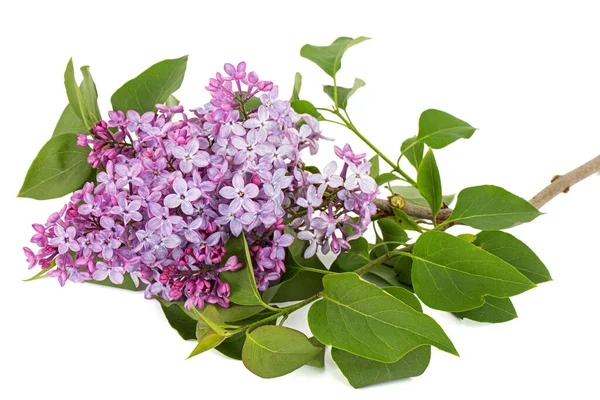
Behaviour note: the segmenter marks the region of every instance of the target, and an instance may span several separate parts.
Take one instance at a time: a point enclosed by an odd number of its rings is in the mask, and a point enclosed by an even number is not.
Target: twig
[[[591,160],[562,176],[555,176],[552,180],[550,184],[528,201],[534,206],[539,209],[559,194],[568,192],[569,188],[597,172],[600,171],[600,156]],[[430,208],[406,202],[402,209],[405,213],[414,218],[431,220],[433,217]],[[393,215],[393,211],[389,199],[375,199],[374,203],[379,210],[388,215]],[[437,217],[438,222],[442,222],[450,216],[452,209],[448,208],[443,208],[438,212]]]
[[[572,186],[599,171],[600,171],[600,156],[598,156],[593,159],[578,167],[564,175],[553,178],[550,184],[529,200],[530,203],[539,209],[555,197],[561,193],[566,193]]]

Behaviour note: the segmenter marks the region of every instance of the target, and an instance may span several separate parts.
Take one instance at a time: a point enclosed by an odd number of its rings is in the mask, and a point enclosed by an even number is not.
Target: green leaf
[[[397,221],[403,229],[407,230],[411,230],[421,232],[424,230],[415,222],[415,220],[406,214],[403,210],[396,207],[392,207],[392,210]]]
[[[291,106],[297,113],[302,114],[308,114],[318,119],[319,120],[323,120],[324,118],[320,112],[316,109],[314,105],[308,101],[304,100],[295,100],[291,102]]]
[[[171,95],[169,95],[169,96],[165,102],[165,105],[170,108],[171,107],[176,106],[180,104],[180,102],[175,96]]]
[[[417,311],[378,287],[362,280],[355,273],[341,273],[324,277],[324,290],[323,299],[313,304],[308,313],[308,320],[311,331],[320,342],[372,360],[389,363],[396,362],[411,351],[423,345],[433,345],[452,354],[457,354],[456,350],[440,326],[430,317]]]
[[[408,256],[399,256],[394,259],[394,271],[396,272],[398,281],[408,285],[412,286],[412,258]]]
[[[196,315],[201,317],[197,322],[196,328],[196,332],[195,332],[198,343],[197,345],[188,357],[188,359],[202,353],[215,347],[222,343],[227,338],[220,333],[222,332],[217,333],[214,328],[223,325],[223,322],[220,315],[215,306],[209,305],[201,311],[195,309]]]
[[[341,37],[337,39],[329,46],[320,46],[306,45],[301,48],[300,55],[312,61],[325,71],[329,76],[334,77],[341,67],[341,61],[344,54],[349,48],[364,41],[370,39],[362,36],[355,39],[347,37]]]
[[[379,174],[380,169],[379,156],[375,154],[369,161],[371,164],[371,166],[369,174],[371,177],[375,179]]]
[[[263,378],[272,378],[281,376],[289,373],[301,367],[314,358],[323,349],[313,345],[303,333],[286,327],[278,326],[261,326],[252,331],[247,334],[247,338],[243,348],[242,357],[243,362],[247,369],[253,373]]]
[[[30,166],[18,196],[42,200],[61,197],[81,188],[83,184],[92,178],[93,169],[87,160],[90,149],[77,146],[77,134],[64,134],[51,138],[42,148]]]
[[[325,346],[318,341],[315,337],[310,337],[309,340],[313,346],[318,347],[321,349],[319,353],[313,358],[305,364],[318,368],[323,368],[325,367],[325,363],[324,359],[325,355]]]
[[[533,283],[511,265],[499,258],[461,239],[443,232],[431,231],[421,235],[417,241],[413,250],[412,281],[415,292],[420,299],[428,306],[439,310],[456,312],[470,310],[484,305],[484,296],[507,297],[518,294],[535,287]]]
[[[385,242],[389,242],[406,243],[409,239],[409,238],[406,232],[399,223],[392,219],[388,218],[378,219],[377,222],[380,228]]]
[[[291,102],[298,100],[299,100],[299,94],[301,89],[302,81],[302,76],[298,71],[295,75],[293,90],[292,95],[290,99]]]
[[[188,56],[184,56],[177,59],[171,59],[162,61],[155,64],[122,86],[112,95],[111,100],[113,110],[121,110],[125,112],[128,110],[134,110],[141,114],[145,112],[154,110],[156,104],[164,104],[167,100],[180,86],[183,80],[186,69]]]
[[[443,148],[461,138],[469,139],[477,129],[467,123],[449,114],[439,110],[429,109],[422,113],[419,120],[419,126],[418,141],[423,142],[432,148],[437,149]]]
[[[462,319],[465,318],[480,322],[497,323],[507,322],[518,317],[515,309],[510,299],[508,298],[499,298],[488,296],[485,299],[485,304],[478,308],[462,312],[455,313],[456,316]]]
[[[222,321],[226,323],[239,321],[247,319],[254,316],[259,313],[265,309],[264,307],[259,305],[253,306],[231,305],[227,308],[218,307],[218,312]]]
[[[412,204],[419,205],[427,207],[429,205],[426,199],[420,194],[419,190],[411,186],[392,186],[393,193],[401,195],[407,202]],[[454,199],[454,195],[443,195],[442,198],[443,203],[447,205],[451,203]]]
[[[363,236],[350,242],[351,248],[347,251],[340,253],[332,264],[332,270],[350,272],[354,271],[371,261],[369,254],[369,246],[367,240]]]
[[[182,303],[178,302],[168,302],[162,299],[157,298],[159,302],[167,320],[173,329],[175,329],[184,340],[189,340],[196,339],[196,334],[197,322],[184,307]]]
[[[242,353],[244,344],[246,340],[246,332],[241,332],[225,339],[221,344],[216,347],[216,350],[228,357],[238,360],[242,360]],[[243,326],[256,322],[265,317],[261,314],[255,315],[245,320],[237,322],[237,324]],[[276,321],[272,321],[267,324],[270,325],[276,325]]]
[[[355,388],[360,388],[384,382],[418,376],[424,373],[429,364],[431,355],[431,346],[422,346],[411,351],[399,360],[392,363],[384,363],[364,358],[336,348],[332,349],[331,354],[333,359],[350,384]]]
[[[531,221],[542,214],[536,208],[527,201],[499,187],[491,185],[484,185],[464,189],[458,194],[456,206],[445,223],[454,222],[459,222],[477,229],[486,230],[495,230],[508,228],[519,222],[523,223]]]
[[[394,287],[399,287],[403,288],[404,284],[397,279],[397,275],[394,270],[390,267],[385,265],[378,265],[369,270],[370,271],[360,276],[365,280],[374,284],[379,287],[384,289],[391,286]]]
[[[101,119],[101,115],[97,101],[98,95],[95,83],[92,77],[88,66],[84,66],[80,68],[83,76],[83,80],[80,86],[80,91],[85,109],[87,113],[92,124],[89,128],[93,127],[93,125]]]
[[[216,347],[222,343],[226,338],[214,332],[209,332],[198,338],[198,343],[197,345],[187,358],[188,359],[205,352]]]
[[[483,231],[476,235],[476,239],[473,243],[492,254],[502,259],[513,266],[533,282],[537,284],[552,280],[549,271],[543,263],[531,249],[524,243],[512,235],[505,232],[497,231]]]
[[[261,305],[266,306],[262,300],[261,296],[257,289],[252,262],[249,252],[248,245],[243,232],[239,237],[232,236],[225,245],[228,256],[237,256],[239,261],[244,263],[244,267],[236,271],[229,271],[221,272],[219,277],[230,285],[231,294],[228,299],[234,303],[242,305]]]
[[[67,104],[53,132],[52,136],[57,136],[63,134],[70,133],[81,134],[79,133],[87,134],[88,130],[81,119],[75,113],[70,105],[71,104]]]
[[[85,66],[80,69],[84,78],[80,86],[78,86],[75,77],[72,59],[70,59],[67,65],[64,75],[64,81],[68,99],[73,112],[83,123],[87,129],[91,129],[97,121],[101,119],[97,101],[97,93],[94,81],[89,72],[89,67]]]
[[[434,217],[435,218],[442,204],[442,192],[441,179],[435,158],[432,150],[430,149],[426,154],[421,163],[418,170],[417,183],[421,195],[426,199]]]
[[[362,80],[357,78],[356,77],[352,88],[348,88],[337,86],[337,106],[342,109],[346,110],[349,98],[360,88],[365,86],[367,84]],[[335,90],[334,86],[324,85],[323,88],[324,92],[335,102]]]
[[[400,180],[401,178],[396,175],[392,173],[384,173],[374,178],[378,186],[384,185],[385,184],[389,182]]]
[[[423,158],[424,148],[424,143],[418,140],[416,135],[404,141],[401,146],[401,152],[414,167],[418,170],[420,164]]]
[[[422,306],[420,302],[416,296],[405,288],[396,286],[389,287],[383,288],[383,290],[395,297],[418,312],[423,312]]]
[[[286,271],[282,277],[282,282],[267,289],[263,295],[264,302],[286,302],[303,300],[319,292],[323,289],[322,280],[323,274],[300,269],[297,265],[286,265]]]

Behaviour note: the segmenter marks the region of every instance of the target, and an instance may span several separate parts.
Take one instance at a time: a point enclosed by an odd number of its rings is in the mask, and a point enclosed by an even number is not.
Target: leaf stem
[[[258,321],[232,332],[232,334],[238,333],[244,331],[249,332],[258,327],[266,324],[273,321],[276,321],[279,317],[286,316],[318,299],[323,294],[320,292],[302,301],[287,307],[281,309],[276,313],[268,317]]]
[[[349,118],[344,117],[340,111],[337,109],[332,112],[336,115],[344,122],[345,126],[349,129],[374,151],[392,168],[392,170],[398,173],[410,184],[416,188],[418,187],[417,183],[397,165],[393,162],[386,156],[362,134],[358,130],[350,120]]]

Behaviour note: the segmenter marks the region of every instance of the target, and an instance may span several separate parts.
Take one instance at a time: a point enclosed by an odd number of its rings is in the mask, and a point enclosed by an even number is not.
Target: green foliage
[[[432,148],[437,149],[443,148],[461,138],[467,139],[472,136],[476,129],[467,123],[449,114],[439,110],[429,109],[422,113],[419,120],[419,126],[418,141],[423,142]]]
[[[419,166],[417,180],[420,194],[426,199],[432,212],[434,221],[442,203],[442,188],[440,175],[434,155],[431,149],[426,154]]]
[[[299,94],[301,89],[302,83],[302,76],[298,71],[295,75],[295,76],[292,95],[290,99],[290,101],[294,101],[299,100]]]
[[[158,301],[159,301],[164,314],[167,320],[173,329],[175,329],[184,340],[189,340],[196,339],[196,334],[197,322],[192,313],[186,310],[181,302],[168,302],[158,297]]]
[[[121,110],[125,112],[128,110],[134,110],[141,114],[148,111],[154,110],[156,104],[164,104],[167,100],[180,86],[183,80],[187,64],[187,55],[177,59],[171,59],[162,61],[155,64],[136,77],[128,81],[122,86],[112,95],[111,100],[113,110]]]
[[[348,88],[342,87],[337,86],[337,106],[341,109],[345,110],[347,108],[348,100],[358,89],[365,86],[366,84],[363,80],[356,78],[352,88]],[[324,92],[335,102],[335,91],[336,87],[328,85],[325,85],[323,88]]]
[[[313,104],[305,100],[295,100],[291,102],[291,106],[293,110],[300,114],[308,114],[318,119],[319,120],[323,120],[324,118],[315,107]]]
[[[383,241],[387,242],[406,243],[409,239],[409,238],[406,232],[398,222],[392,219],[386,218],[384,219],[379,219],[377,222],[381,230],[383,237]]]
[[[507,297],[519,294],[536,286],[528,279],[510,264],[495,256],[463,240],[446,233],[433,231],[422,234],[417,241],[413,250],[412,281],[415,292],[424,303],[433,308],[445,311],[465,311],[480,307],[484,304],[484,296]]]
[[[242,305],[265,306],[256,284],[252,262],[249,252],[248,245],[243,232],[239,237],[231,236],[225,246],[229,257],[234,256],[238,256],[238,261],[244,263],[244,267],[236,271],[227,271],[220,273],[219,277],[230,285],[231,293],[229,298],[231,302]]]
[[[544,264],[532,250],[524,243],[508,233],[499,231],[485,231],[477,234],[473,244],[502,259],[513,266],[534,283],[538,284],[552,280],[549,272]]]
[[[82,187],[85,182],[91,180],[94,170],[86,160],[91,149],[77,146],[77,134],[69,133],[52,137],[42,148],[30,166],[18,195],[20,197],[25,197],[39,200],[43,200],[62,197]]]
[[[88,129],[83,122],[75,112],[69,103],[67,104],[53,132],[52,136],[57,136],[62,134],[71,133],[78,134],[83,133],[87,133]]]
[[[415,310],[401,301],[374,285],[362,280],[355,273],[342,273],[323,277],[324,291],[323,298],[311,306],[308,317],[309,326],[313,334],[320,342],[372,360],[389,363],[396,362],[412,350],[424,345],[433,345],[452,354],[457,354],[453,345],[441,328],[432,318]]]
[[[78,86],[75,78],[72,58],[68,63],[64,75],[64,81],[68,99],[73,112],[84,125],[87,129],[91,129],[101,118],[97,102],[97,93],[95,84],[89,71],[89,67],[85,66],[80,69],[84,78],[80,86]]]
[[[405,200],[407,202],[417,205],[425,206],[429,206],[427,200],[420,194],[419,190],[411,186],[392,186],[392,192],[401,195]],[[444,204],[449,205],[454,200],[454,195],[445,195],[441,197]]]
[[[402,143],[401,148],[401,152],[407,159],[413,167],[418,170],[420,164],[423,158],[424,149],[424,145],[422,141],[419,141],[417,136],[413,136]]]
[[[242,358],[244,365],[253,373],[263,378],[273,378],[287,374],[301,367],[317,356],[322,350],[322,346],[316,346],[301,332],[283,326],[262,326],[248,333],[243,349]]]
[[[431,346],[424,346],[412,350],[399,360],[392,363],[384,363],[364,358],[336,348],[332,349],[331,354],[333,359],[343,374],[354,388],[360,388],[389,381],[419,376],[424,373],[429,364],[431,355]]]
[[[459,222],[477,229],[490,230],[506,229],[517,223],[529,222],[536,218],[541,214],[535,207],[525,200],[499,187],[491,185],[484,185],[464,189],[458,194],[456,205],[446,223],[453,222]]]
[[[349,48],[364,41],[370,39],[362,36],[355,39],[347,37],[341,37],[337,39],[329,46],[319,46],[307,45],[303,46],[300,52],[301,56],[314,62],[330,76],[334,79],[341,66],[341,61],[344,54]]]
[[[479,322],[500,323],[509,321],[518,317],[515,309],[510,299],[508,298],[499,298],[488,296],[485,299],[485,303],[481,307],[471,310],[455,313],[456,316],[462,319],[465,318]]]

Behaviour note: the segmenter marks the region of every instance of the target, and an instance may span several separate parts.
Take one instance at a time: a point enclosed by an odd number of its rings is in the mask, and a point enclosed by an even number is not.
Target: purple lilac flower
[[[378,191],[366,177],[364,154],[355,154],[349,146],[334,151],[345,162],[338,176],[336,163],[327,164],[321,174],[312,174],[302,158],[305,149],[316,152],[323,135],[315,117],[294,112],[288,101],[278,99],[278,89],[271,81],[262,80],[243,63],[226,65],[224,74],[217,73],[207,86],[211,99],[207,105],[186,114],[185,107],[157,105],[158,114],[150,111],[141,115],[133,110],[109,111],[109,121],[97,121],[87,136],[78,136],[78,145],[90,147],[88,162],[100,171],[94,180],[73,193],[67,205],[49,217],[45,224],[34,224],[31,240],[39,249],[23,248],[28,265],[44,269],[60,283],[110,279],[119,285],[127,273],[136,286],[143,286],[146,299],[158,296],[168,301],[182,301],[187,308],[216,304],[228,308],[231,289],[219,276],[220,272],[237,270],[243,266],[238,258],[226,252],[225,243],[245,230],[258,290],[263,291],[280,279],[285,270],[286,249],[295,239],[283,229],[292,229],[300,240],[309,241],[305,257],[313,257],[319,249],[322,253],[346,251],[352,240],[364,233],[375,210],[373,201]],[[240,99],[247,102],[259,96],[262,104],[254,110],[239,110]],[[329,189],[336,189],[337,196],[323,196]]]
[[[225,198],[232,200],[232,205],[237,209],[241,208],[242,203],[246,205],[259,194],[259,189],[254,183],[245,184],[243,177],[239,174],[233,175],[232,186],[226,186],[220,189],[219,194]]]
[[[207,153],[203,151],[199,151],[199,140],[192,139],[185,147],[179,146],[175,147],[172,151],[175,157],[180,160],[179,166],[182,172],[187,173],[192,171],[193,166],[200,167],[206,167],[209,163],[209,157]]]
[[[164,205],[169,208],[175,208],[180,207],[183,212],[188,215],[192,215],[194,210],[192,203],[200,197],[201,191],[197,188],[192,188],[188,190],[187,182],[183,179],[178,177],[174,180],[173,184],[174,194],[170,194],[164,198]]]
[[[54,231],[55,237],[49,240],[49,244],[53,246],[57,246],[59,254],[63,254],[69,251],[79,251],[80,247],[79,244],[75,238],[77,232],[75,228],[71,226],[65,230],[61,225],[57,224],[54,227]]]
[[[348,166],[351,172],[348,175],[344,184],[344,187],[349,190],[353,190],[357,187],[360,187],[361,191],[368,194],[374,193],[378,190],[378,186],[374,179],[368,175],[371,167],[371,162],[366,162],[357,166],[352,163],[348,163]]]

